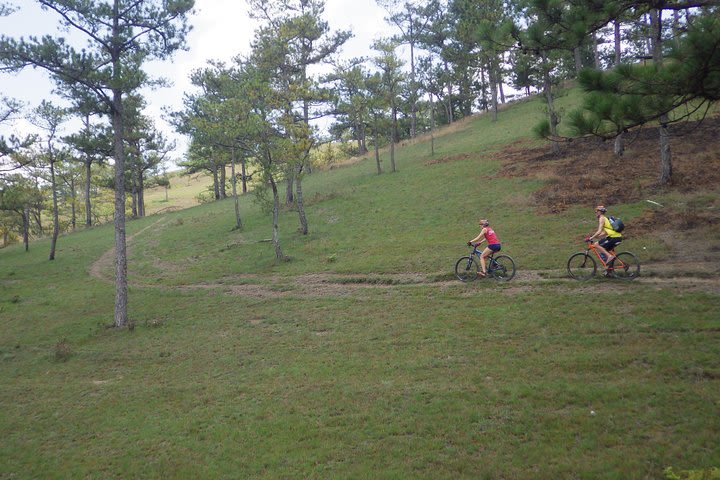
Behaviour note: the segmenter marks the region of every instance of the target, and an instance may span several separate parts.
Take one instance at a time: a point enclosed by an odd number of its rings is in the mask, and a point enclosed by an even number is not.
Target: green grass
[[[477,217],[488,216],[520,270],[560,270],[568,255],[581,247],[580,238],[594,227],[591,206],[581,205],[560,215],[539,214],[526,200],[540,182],[494,177],[499,165],[491,152],[525,135],[542,112],[538,102],[522,102],[503,112],[498,124],[479,117],[436,139],[436,159],[469,153],[467,158],[432,164],[428,144],[420,142],[398,150],[398,173],[375,176],[373,158],[304,178],[310,235],[299,236],[295,211],[281,215],[281,241],[290,262],[274,261],[270,238],[270,217],[247,197],[241,203],[245,230],[233,231],[233,202],[219,202],[128,223],[128,236],[149,227],[130,242],[130,313],[134,331],[108,329],[113,313],[114,285],[88,275],[91,265],[114,243],[112,225],[60,237],[56,261],[47,262],[48,241],[34,242],[28,254],[15,247],[0,250],[0,478],[662,478],[664,469],[703,471],[720,465],[720,345],[720,295],[670,284],[595,282],[580,285],[556,277],[542,282],[403,284],[381,273],[418,273],[445,280],[468,239],[477,234]],[[292,280],[301,274],[336,273],[339,288],[307,296]],[[267,298],[232,294],[227,288],[248,283],[275,289],[278,296]],[[627,241],[628,250],[656,249],[657,239],[640,237]],[[642,204],[613,206],[629,222],[645,208]],[[175,288],[193,284],[226,285],[201,289]]]

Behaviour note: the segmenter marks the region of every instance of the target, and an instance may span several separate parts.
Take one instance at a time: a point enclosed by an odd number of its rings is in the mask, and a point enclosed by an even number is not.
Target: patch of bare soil
[[[113,279],[105,274],[107,271],[112,269],[115,257],[115,248],[113,247],[107,251],[97,260],[92,264],[89,270],[89,275],[100,280],[111,281]],[[126,243],[128,244],[137,236],[149,229],[157,226],[165,219],[161,219],[126,238]]]
[[[581,138],[562,144],[560,155],[552,155],[548,146],[533,148],[509,145],[501,157],[504,163],[498,175],[510,177],[531,177],[546,180],[546,185],[534,194],[534,201],[550,212],[556,213],[576,204],[594,205],[599,204],[609,205],[636,201],[654,193],[671,191],[692,192],[701,189],[717,189],[720,184],[720,118],[707,118],[702,122],[691,122],[671,127],[671,147],[673,163],[672,185],[662,187],[658,185],[660,168],[658,128],[649,127],[636,129],[627,134],[626,151],[620,159],[613,155],[613,141],[603,141],[596,138]]]

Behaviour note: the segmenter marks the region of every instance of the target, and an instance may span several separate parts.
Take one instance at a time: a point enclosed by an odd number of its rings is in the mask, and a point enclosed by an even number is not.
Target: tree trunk
[[[71,224],[73,232],[76,228],[76,196],[75,181],[73,176],[70,180],[71,198]]]
[[[223,199],[227,198],[226,185],[226,168],[225,164],[221,164],[219,168],[220,174],[219,184],[220,188],[220,198]]]
[[[36,224],[38,229],[39,236],[44,236],[44,230],[42,220],[42,211],[41,207],[35,207],[32,212]]]
[[[557,137],[557,127],[559,123],[557,113],[554,108],[554,99],[552,89],[552,82],[550,76],[550,66],[548,65],[548,61],[544,53],[542,56],[543,80],[543,88],[548,107],[549,122],[550,128],[550,132],[553,137]],[[554,140],[551,140],[553,153],[557,154],[561,151],[558,142]]]
[[[449,79],[446,84],[447,92],[447,98],[448,122],[450,125],[454,121],[453,117],[452,104],[452,85]],[[447,59],[444,63],[445,71],[448,75],[449,71]]]
[[[593,33],[592,36],[593,58],[593,64],[594,68],[599,70],[601,67],[599,48],[598,38],[596,33]]]
[[[500,66],[505,60],[503,55],[500,55],[500,61],[501,59],[500,65],[498,65],[497,71],[496,75],[498,76],[496,80],[498,84],[498,88],[500,97],[500,103],[505,105],[506,101],[503,86],[504,81],[502,72]]]
[[[617,135],[614,142],[614,153],[615,157],[620,158],[624,155],[625,145],[625,133],[624,131]]]
[[[489,66],[488,74],[490,83],[491,91],[491,98],[492,116],[491,121],[496,122],[498,118],[498,91],[496,77],[496,71],[495,66],[493,61],[491,59]]]
[[[137,178],[138,183],[137,192],[138,198],[137,203],[138,201],[138,213],[141,218],[146,216],[144,200],[144,173],[141,169],[138,173],[138,180]]]
[[[411,86],[411,118],[410,135],[413,139],[416,135],[417,114],[416,97],[417,87],[415,79],[416,74],[415,70],[414,49],[414,43],[412,30],[414,25],[410,21],[410,39],[411,37],[410,46],[411,74],[410,82]]]
[[[582,59],[580,46],[576,46],[573,50],[574,63],[575,63],[576,76],[579,75],[579,74],[583,67],[582,63]]]
[[[278,222],[279,222],[279,197],[277,185],[271,173],[269,179],[273,195],[273,210],[272,241],[274,246],[276,258],[279,259],[284,259],[284,256],[281,250],[280,245]]]
[[[361,131],[360,138],[361,142],[360,149],[360,154],[364,154],[368,152],[366,142],[366,130],[365,123],[362,119],[360,125],[360,133]]]
[[[243,194],[247,193],[247,188],[246,167],[246,159],[243,155],[243,157],[241,160],[241,170],[242,190]]]
[[[236,161],[235,156],[235,150],[234,146],[231,150],[231,164],[232,186],[232,192],[234,203],[236,224],[235,229],[240,231],[242,228],[242,223],[240,215],[239,202],[237,191],[237,179],[235,171],[235,165]]]
[[[659,131],[660,155],[661,170],[660,175],[660,185],[666,185],[671,182],[672,172],[672,157],[668,124],[669,118],[666,113],[659,118]],[[653,60],[658,69],[663,63],[662,48],[662,10],[654,9],[650,11],[652,48]]]
[[[430,107],[431,119],[431,157],[434,157],[434,143],[435,137],[434,139],[435,125],[435,113],[434,115],[435,108],[434,97],[432,93],[428,96],[430,96],[430,103],[431,109]]]
[[[91,176],[91,166],[92,160],[86,157],[85,162],[85,171],[86,175],[85,182],[85,202],[86,218],[85,223],[86,227],[92,226],[91,202],[90,198]]]
[[[220,198],[219,182],[218,175],[218,166],[214,163],[211,164],[211,169],[213,177],[213,181],[214,195],[215,200],[219,200]]]
[[[666,185],[671,182],[672,174],[672,155],[670,146],[669,131],[667,124],[668,119],[667,115],[663,115],[660,119],[661,124],[659,128],[660,140],[661,171],[660,180],[660,185]]]
[[[296,198],[300,224],[300,231],[302,235],[307,235],[308,231],[308,224],[306,216],[304,209],[301,180],[302,180],[302,171],[303,167],[301,163],[298,169],[297,173],[296,182]]]
[[[124,135],[123,127],[122,92],[114,88],[113,93],[112,124],[113,130],[115,181],[115,200],[114,217],[116,266],[116,289],[114,319],[114,327],[119,328],[126,326],[128,322],[127,310],[128,300],[127,267],[126,233],[125,226],[126,222],[125,213],[125,164],[123,139]],[[115,72],[120,73],[119,59],[114,66]],[[115,9],[119,1],[115,0]]]
[[[285,203],[286,207],[291,207],[295,202],[293,189],[294,185],[294,170],[292,166],[288,165],[286,169],[286,173],[287,177],[286,182],[286,190]]]
[[[380,160],[379,147],[378,124],[377,117],[374,117],[373,131],[374,135],[374,149],[377,169],[378,176],[382,173],[381,162]]]
[[[395,142],[393,138],[391,138],[390,149],[390,155],[391,173],[392,173],[396,172],[395,159]]]
[[[138,218],[138,208],[137,185],[137,171],[131,165],[131,176],[130,174],[131,182],[131,214],[132,218]]]
[[[621,62],[621,39],[620,20],[616,19],[614,22],[614,45],[615,61],[615,65],[619,65]]]
[[[53,228],[50,249],[49,260],[55,260],[56,245],[59,234],[59,222],[58,201],[56,179],[55,180],[54,160],[50,159],[51,186],[52,190],[53,210]]]
[[[22,230],[24,248],[26,252],[29,250],[29,233],[30,215],[30,211],[29,206],[25,206],[22,214],[23,224],[23,232]]]

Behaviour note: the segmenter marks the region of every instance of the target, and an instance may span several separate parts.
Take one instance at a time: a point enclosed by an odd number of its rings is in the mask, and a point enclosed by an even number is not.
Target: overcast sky
[[[248,18],[245,0],[195,0],[195,12],[189,20],[193,27],[187,39],[189,50],[176,53],[171,61],[156,62],[148,66],[148,71],[153,75],[161,75],[171,80],[173,86],[147,93],[148,107],[146,114],[156,119],[157,126],[168,135],[177,140],[180,147],[174,156],[179,157],[184,153],[185,141],[176,136],[162,118],[162,111],[165,106],[175,110],[181,109],[183,93],[191,89],[189,78],[191,70],[205,66],[210,59],[229,61],[239,53],[249,53],[249,46],[256,24]],[[392,34],[390,27],[383,20],[387,13],[376,4],[375,0],[326,0],[325,19],[329,22],[331,30],[348,29],[355,35],[343,46],[342,57],[368,56],[372,40]],[[57,16],[49,12],[42,11],[33,0],[10,0],[20,9],[8,17],[0,18],[0,33],[15,37],[56,33]],[[43,71],[27,69],[19,74],[0,74],[0,94],[18,99],[33,107],[45,98],[49,98],[53,85]],[[12,131],[19,132],[28,128],[24,122],[18,120],[12,127]],[[6,135],[11,132],[5,126],[1,133]]]

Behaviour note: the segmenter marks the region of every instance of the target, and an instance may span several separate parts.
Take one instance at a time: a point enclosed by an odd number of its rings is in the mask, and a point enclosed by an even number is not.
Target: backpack
[[[622,220],[618,217],[610,216],[609,219],[610,224],[614,231],[615,231],[619,233],[623,231],[624,229],[624,224]]]

